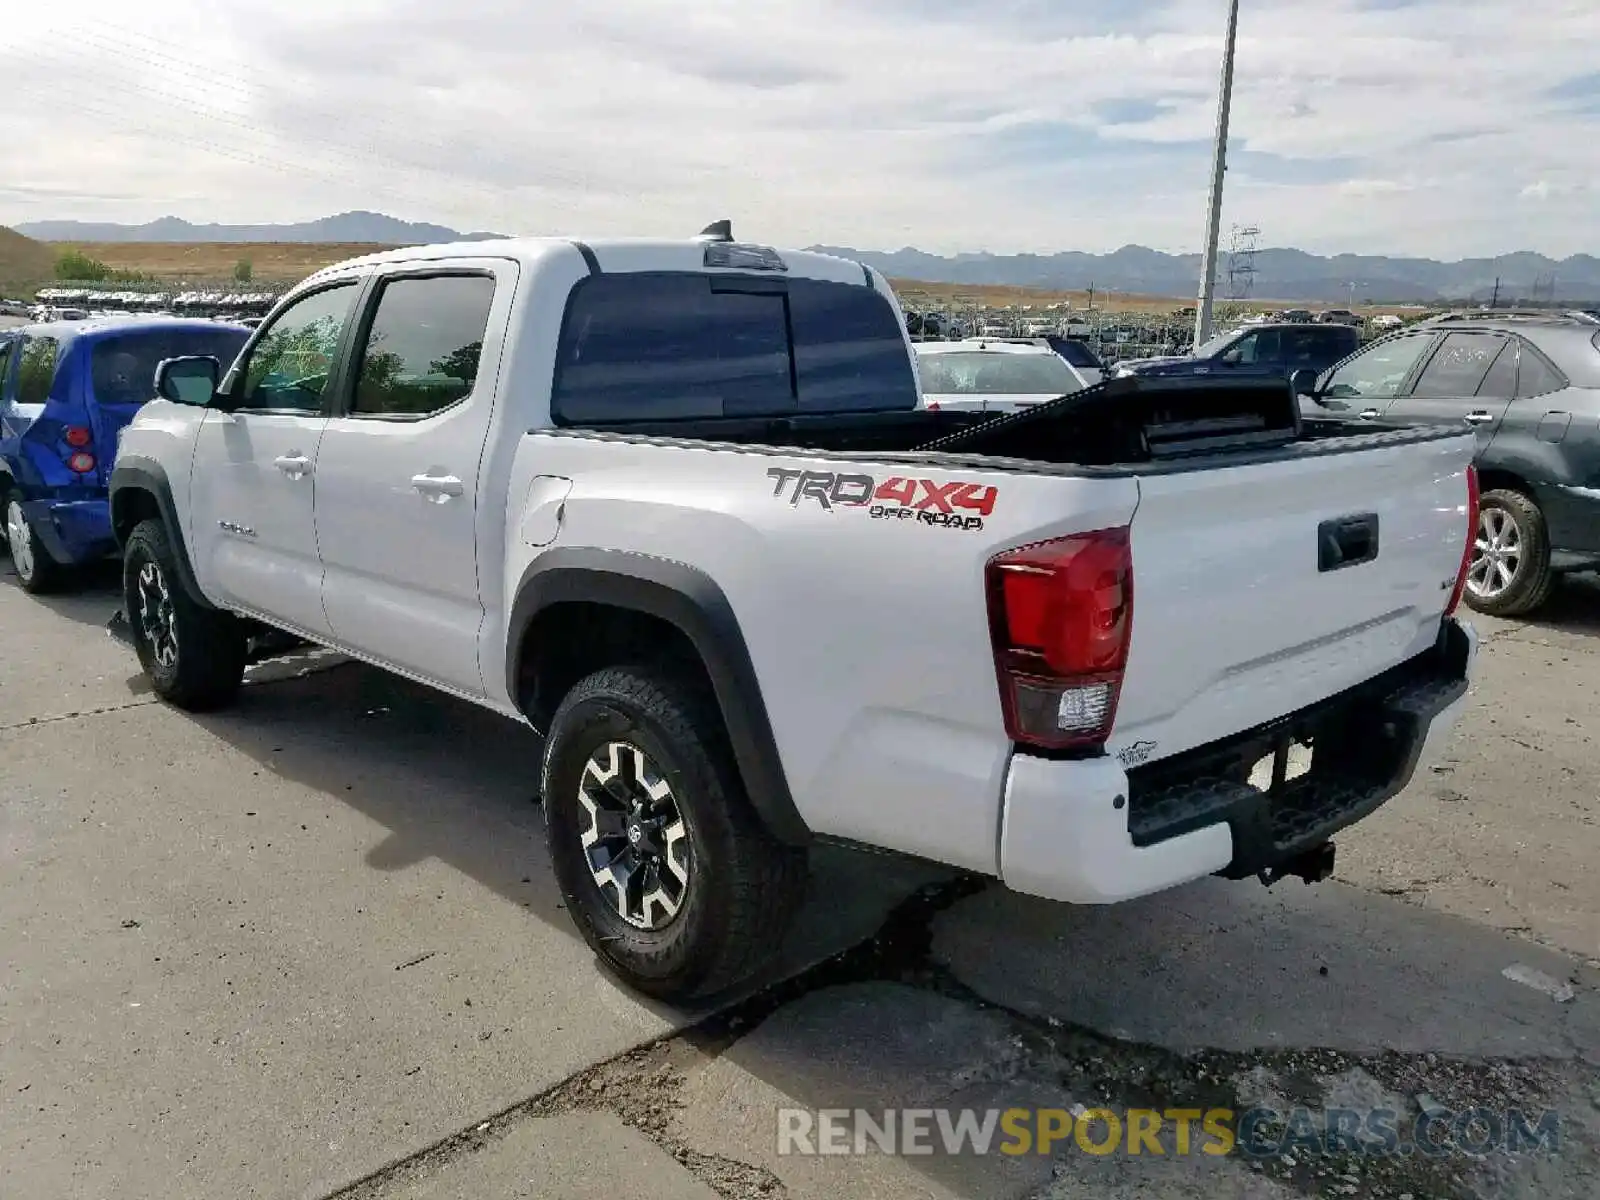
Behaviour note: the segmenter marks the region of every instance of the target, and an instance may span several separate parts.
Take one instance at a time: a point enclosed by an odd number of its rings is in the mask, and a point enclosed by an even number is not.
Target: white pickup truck
[[[737,243],[718,228],[684,241],[509,240],[396,250],[323,269],[284,297],[233,363],[171,359],[156,374],[159,395],[125,432],[110,489],[133,643],[158,695],[196,711],[228,703],[239,689],[250,639],[269,627],[323,644],[531,725],[544,735],[541,790],[553,862],[574,919],[599,956],[637,989],[674,1000],[709,994],[748,978],[778,943],[805,881],[807,845],[825,838],[938,860],[1062,902],[1112,903],[1207,876],[1320,879],[1331,869],[1331,836],[1401,789],[1463,700],[1476,641],[1455,614],[1475,503],[1472,434],[1306,425],[1282,381],[1123,380],[1001,418],[922,411],[911,350],[886,280],[856,262]]]

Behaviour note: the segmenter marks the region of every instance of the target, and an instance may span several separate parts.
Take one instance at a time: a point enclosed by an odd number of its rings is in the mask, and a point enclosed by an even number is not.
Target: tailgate
[[[1274,461],[1142,475],[1131,535],[1134,603],[1129,657],[1109,750],[1131,764],[1165,757],[1256,726],[1336,694],[1432,646],[1461,562],[1467,531],[1469,437],[1399,444],[1358,442]]]

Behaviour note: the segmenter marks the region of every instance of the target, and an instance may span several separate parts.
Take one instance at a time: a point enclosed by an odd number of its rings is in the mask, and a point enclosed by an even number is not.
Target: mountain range
[[[464,233],[439,225],[422,222],[409,222],[376,212],[352,211],[301,223],[252,225],[196,224],[171,215],[140,225],[54,220],[23,223],[12,227],[19,233],[37,240],[60,242],[174,243],[259,242],[321,243],[360,243],[394,245],[413,245],[501,237],[505,235],[483,232]]]
[[[1489,299],[1499,282],[1500,302],[1543,297],[1576,301],[1600,301],[1600,258],[1581,254],[1558,260],[1528,251],[1458,261],[1355,255],[1319,256],[1291,248],[1271,248],[1255,253],[1252,295],[1279,300],[1336,302]],[[1049,254],[996,255],[984,252],[940,256],[909,247],[887,252],[832,246],[809,247],[868,263],[892,278],[949,284],[1022,286],[1054,290],[1096,290],[1185,297],[1196,290],[1202,261],[1199,254],[1169,254],[1133,244],[1103,255],[1072,251]],[[195,224],[170,215],[140,226],[55,220],[24,223],[14,228],[28,237],[53,242],[276,242],[421,244],[505,236],[486,232],[464,233],[436,224],[408,222],[381,213],[354,211],[296,224],[264,225]],[[1219,271],[1219,294],[1228,294],[1225,261]]]
[[[1581,254],[1558,261],[1526,250],[1494,257],[1444,262],[1429,259],[1355,255],[1319,256],[1295,249],[1275,248],[1255,252],[1252,295],[1270,299],[1331,302],[1467,300],[1491,298],[1497,287],[1500,303],[1544,297],[1587,301],[1600,299],[1600,258]],[[1072,251],[1046,255],[967,253],[944,258],[911,248],[888,252],[821,246],[812,248],[863,261],[894,279],[975,285],[1012,285],[1058,290],[1096,290],[1185,297],[1197,291],[1202,262],[1200,254],[1173,255],[1131,244],[1104,256]],[[1218,296],[1228,295],[1227,260],[1219,264]]]

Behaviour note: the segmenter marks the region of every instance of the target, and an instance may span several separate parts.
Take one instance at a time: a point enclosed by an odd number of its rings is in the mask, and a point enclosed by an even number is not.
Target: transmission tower
[[[1248,299],[1252,293],[1256,271],[1255,262],[1261,230],[1255,225],[1243,226],[1232,225],[1227,264],[1228,295],[1231,300],[1238,301]]]

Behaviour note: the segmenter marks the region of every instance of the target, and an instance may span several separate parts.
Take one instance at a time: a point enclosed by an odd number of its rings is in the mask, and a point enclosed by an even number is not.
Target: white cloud
[[[112,0],[77,0],[70,6],[27,5],[0,25],[0,67],[12,120],[0,221],[64,217],[142,221],[171,212],[198,221],[300,220],[358,206],[459,226],[520,232],[683,233],[726,214],[741,232],[771,240],[950,250],[1104,250],[1127,242],[1192,250],[1200,238],[1224,4],[1216,0],[1007,0],[979,6],[937,0],[595,0],[569,6],[549,0],[211,0],[145,0],[136,16]],[[1594,0],[1413,0],[1244,0],[1226,219],[1261,225],[1265,241],[1310,249],[1464,256],[1528,248],[1559,254],[1596,250],[1589,197],[1572,184],[1600,123],[1600,105],[1561,85],[1591,73],[1600,15]]]

